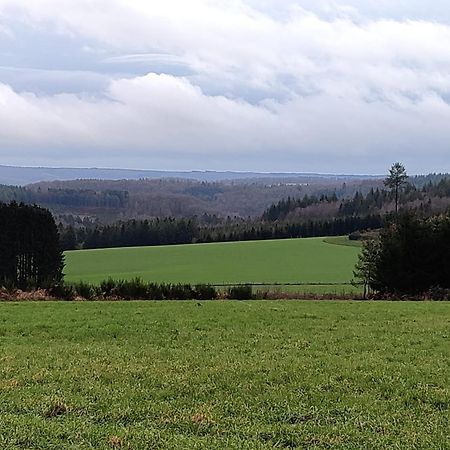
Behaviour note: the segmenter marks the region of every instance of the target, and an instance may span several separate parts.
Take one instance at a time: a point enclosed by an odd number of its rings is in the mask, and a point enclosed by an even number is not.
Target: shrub
[[[163,300],[164,298],[164,294],[165,286],[163,285],[158,284],[154,283],[149,283],[147,286],[147,299],[152,300]]]
[[[76,293],[72,285],[67,285],[62,282],[63,283],[59,283],[55,284],[48,289],[49,294],[53,297],[58,299],[65,300],[69,300],[69,301],[74,299],[76,295]]]
[[[100,284],[100,290],[103,297],[108,298],[106,297],[111,297],[114,295],[117,282],[110,278],[107,280],[103,280]]]
[[[210,285],[199,284],[195,286],[194,291],[194,298],[198,300],[212,300],[217,298],[217,293],[216,288]]]
[[[79,297],[88,300],[103,299],[144,300],[211,300],[218,299],[221,293],[212,285],[200,284],[193,286],[189,284],[168,284],[148,283],[139,278],[128,280],[114,280],[110,278],[101,282],[99,286],[84,282],[79,282],[66,285],[62,283],[52,286],[49,290],[50,295],[55,298],[70,300]],[[223,298],[227,298],[239,300],[247,300],[253,298],[251,285],[243,285],[229,288]]]
[[[97,296],[97,291],[94,286],[88,283],[84,282],[79,282],[74,284],[72,284],[75,295],[87,300],[92,300],[96,298]]]
[[[166,299],[183,300],[194,299],[195,297],[195,293],[192,288],[191,285],[187,284],[173,284],[172,286],[171,284],[168,294],[170,295],[165,297]]]
[[[428,296],[431,300],[440,301],[450,301],[450,289],[446,289],[439,286],[433,286],[428,292]]]
[[[16,288],[15,283],[13,280],[4,278],[6,279],[1,280],[0,284],[0,288],[5,291],[9,293],[13,292]]]
[[[354,241],[362,240],[361,239],[361,233],[360,231],[356,231],[354,232],[353,232],[348,236],[349,240]]]
[[[116,286],[114,292],[117,297],[129,300],[136,299],[136,300],[143,299],[147,299],[147,284],[141,279],[138,277],[128,281],[121,280],[116,282]]]
[[[244,285],[242,286],[234,286],[228,289],[228,297],[229,299],[240,300],[249,300],[253,298],[252,291],[252,286],[248,285]]]

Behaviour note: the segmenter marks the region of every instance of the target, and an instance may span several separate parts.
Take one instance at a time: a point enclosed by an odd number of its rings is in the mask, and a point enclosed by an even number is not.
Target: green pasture
[[[351,281],[354,267],[360,248],[343,245],[334,245],[334,240],[326,241],[322,238],[303,239],[181,245],[169,246],[72,251],[66,253],[66,281],[84,281],[97,283],[109,277],[117,279],[130,279],[136,277],[155,282],[228,284],[239,283],[347,283]],[[337,285],[331,289],[338,291],[345,286]],[[315,289],[330,291],[331,288],[320,287]],[[338,243],[346,242],[341,237]]]
[[[327,243],[331,244],[349,246],[358,248],[362,248],[363,242],[359,240],[351,240],[346,236],[338,236],[336,237],[330,237],[324,238],[324,242]]]
[[[242,302],[215,301],[211,302],[94,302],[0,303],[0,446],[1,450],[120,449],[337,449],[450,449],[450,303],[424,303],[259,301]]]

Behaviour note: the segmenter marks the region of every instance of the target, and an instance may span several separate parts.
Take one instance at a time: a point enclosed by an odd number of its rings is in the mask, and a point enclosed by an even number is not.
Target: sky
[[[384,174],[393,162],[402,161],[409,173],[450,172],[450,4],[445,0],[207,0],[0,0],[0,164],[11,165],[66,167],[102,167],[171,170],[216,170]]]

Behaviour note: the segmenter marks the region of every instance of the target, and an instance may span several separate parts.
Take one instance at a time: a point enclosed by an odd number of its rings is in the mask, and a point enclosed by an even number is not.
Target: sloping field
[[[88,302],[0,304],[0,446],[1,450],[38,449],[99,449],[213,449],[217,450],[310,449],[413,449],[442,450],[450,448],[450,352],[449,339],[450,303],[320,302],[265,301],[235,302],[162,302]]]
[[[66,280],[98,282],[109,277],[117,279],[130,279],[134,277],[140,277],[145,280],[159,282],[209,283],[213,284],[234,283],[346,283],[352,279],[352,273],[360,249],[356,247],[329,244],[321,238],[285,240],[203,244],[168,246],[73,251],[66,253]]]

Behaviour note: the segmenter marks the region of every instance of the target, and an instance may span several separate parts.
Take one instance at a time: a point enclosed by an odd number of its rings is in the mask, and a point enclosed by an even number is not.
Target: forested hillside
[[[351,196],[357,191],[367,192],[370,188],[379,184],[378,180],[343,180],[334,178],[306,178],[296,181],[288,182],[281,180],[261,180],[206,183],[194,181],[165,179],[161,180],[78,180],[72,181],[40,183],[23,187],[0,186],[0,201],[6,202],[13,201],[42,205],[48,208],[56,215],[68,215],[88,217],[99,220],[104,223],[130,219],[148,219],[160,217],[173,217],[177,218],[199,216],[204,214],[215,215],[222,217],[235,216],[246,218],[260,216],[266,208],[284,198],[308,195],[331,195],[335,193],[341,198]]]
[[[245,218],[234,216],[223,217],[205,214],[182,218],[170,217],[140,220],[128,220],[104,225],[84,219],[70,217],[72,221],[69,226],[60,225],[62,244],[65,249],[139,246],[177,244],[201,242],[216,242],[260,240],[339,235],[350,234],[357,231],[380,229],[384,224],[386,219],[394,210],[394,192],[380,187],[370,189],[365,195],[359,190],[350,198],[343,196],[347,188],[343,187],[339,190],[335,189],[331,194],[311,195],[307,194],[299,198],[289,197],[274,204],[265,210],[261,216]],[[421,184],[422,188],[417,187],[412,183],[408,184],[401,190],[399,200],[401,210],[415,210],[419,216],[428,216],[449,210],[450,204],[450,178],[437,178],[431,180]],[[211,190],[210,185],[200,186]],[[66,217],[66,223],[70,220]]]
[[[301,218],[317,218],[334,216],[338,217],[359,216],[378,214],[385,214],[394,210],[395,204],[395,193],[383,188],[372,188],[365,194],[359,190],[350,198],[339,199],[335,192],[331,195],[311,196],[306,195],[299,198],[290,198],[284,199],[268,208],[263,214],[263,219],[269,221],[297,220]],[[405,209],[415,209],[424,214],[438,213],[446,210],[450,205],[450,176],[443,176],[431,175],[412,178],[399,195],[399,206]]]
[[[395,193],[383,186],[383,180],[349,180],[323,179],[312,183],[267,183],[260,180],[252,182],[220,182],[210,183],[185,180],[83,180],[43,183],[22,187],[0,186],[0,202],[14,201],[40,205],[50,209],[58,221],[63,249],[109,247],[271,239],[350,234],[359,230],[376,229],[382,227],[386,215],[395,210]],[[409,183],[402,187],[399,197],[400,209],[415,210],[419,215],[428,216],[445,211],[450,207],[450,176],[432,174],[427,176],[411,177]]]

